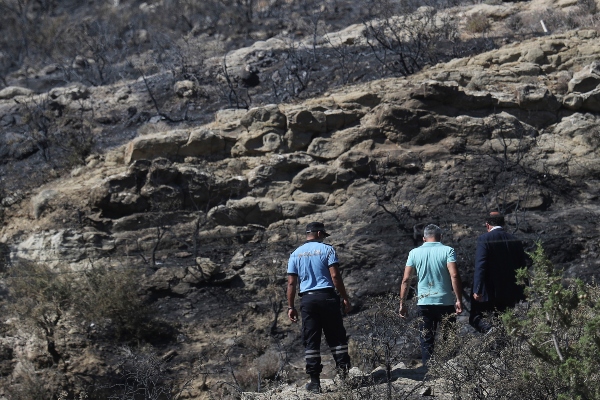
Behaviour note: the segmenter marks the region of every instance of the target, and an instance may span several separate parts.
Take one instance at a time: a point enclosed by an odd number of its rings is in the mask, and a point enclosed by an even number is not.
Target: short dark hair
[[[505,220],[504,215],[499,212],[491,212],[488,216],[486,220],[486,223],[492,226],[504,226],[505,224]]]

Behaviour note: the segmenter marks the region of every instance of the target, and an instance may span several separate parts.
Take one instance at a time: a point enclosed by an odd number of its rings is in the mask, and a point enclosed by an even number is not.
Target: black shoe
[[[348,378],[348,368],[342,368],[338,367],[337,369],[336,367],[336,378],[337,378],[342,381],[346,381]]]
[[[307,391],[313,393],[317,394],[321,393],[321,388],[320,383],[314,382],[309,382],[305,387]]]

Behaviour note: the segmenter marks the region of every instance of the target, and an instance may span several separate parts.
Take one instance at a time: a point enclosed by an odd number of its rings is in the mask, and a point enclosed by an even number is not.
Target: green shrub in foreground
[[[556,271],[544,252],[541,244],[537,243],[535,250],[529,254],[533,261],[532,271],[521,270],[518,277],[523,282],[529,279],[530,285],[525,289],[530,306],[522,319],[511,313],[502,316],[510,335],[526,343],[531,353],[540,363],[534,370],[526,372],[530,375],[544,376],[559,389],[557,399],[585,399],[600,398],[600,302],[600,289],[596,283],[587,284],[577,279],[565,285],[561,272]]]
[[[565,282],[561,272],[556,270],[544,253],[540,243],[530,255],[534,265],[528,270],[521,270],[518,277],[521,283],[529,282],[526,290],[527,300],[494,320],[494,330],[485,335],[468,331],[460,332],[460,325],[450,331],[447,340],[436,347],[436,355],[429,371],[429,378],[439,379],[442,391],[463,399],[600,399],[600,289],[596,283],[584,283],[578,280]]]

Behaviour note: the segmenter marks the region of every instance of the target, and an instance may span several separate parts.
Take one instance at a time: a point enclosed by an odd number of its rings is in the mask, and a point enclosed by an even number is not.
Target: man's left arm
[[[447,267],[451,278],[451,282],[454,293],[456,297],[455,307],[457,315],[462,313],[462,284],[456,262],[448,262]]]
[[[473,293],[473,299],[480,302],[484,301],[484,297],[486,294],[485,285],[485,281],[486,269],[488,262],[488,255],[487,244],[483,238],[479,237],[477,241],[476,249],[474,273],[472,293]]]
[[[336,263],[329,266],[329,270],[334,285],[343,301],[344,305],[344,310],[347,314],[351,309],[351,304],[345,288],[341,274],[339,270],[339,265],[340,264]]]
[[[296,293],[296,289],[298,281],[298,276],[293,274],[288,274],[287,298],[288,302],[288,318],[293,322],[298,322],[298,313],[294,305],[295,301]]]

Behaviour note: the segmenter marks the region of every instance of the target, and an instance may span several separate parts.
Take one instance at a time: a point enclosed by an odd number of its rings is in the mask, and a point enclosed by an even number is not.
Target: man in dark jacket
[[[516,271],[526,265],[526,256],[521,241],[503,229],[504,223],[504,216],[498,212],[491,212],[486,221],[487,233],[478,237],[476,250],[474,278],[472,293],[469,323],[478,331],[484,333],[491,329],[491,322],[484,320],[484,313],[500,313],[524,299],[523,287],[516,284]]]

